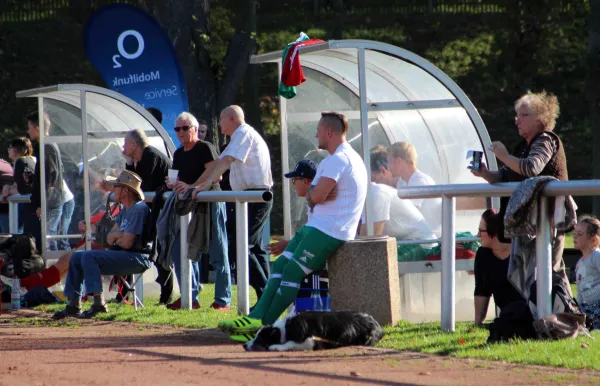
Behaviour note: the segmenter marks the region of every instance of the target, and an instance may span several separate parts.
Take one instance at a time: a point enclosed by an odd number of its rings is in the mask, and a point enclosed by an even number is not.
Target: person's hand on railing
[[[177,181],[172,187],[173,190],[178,194],[182,194],[186,192],[188,190],[194,187],[181,181],[177,180]]]

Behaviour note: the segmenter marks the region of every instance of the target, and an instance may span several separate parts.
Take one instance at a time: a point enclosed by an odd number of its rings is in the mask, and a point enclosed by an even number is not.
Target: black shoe
[[[60,320],[70,316],[72,317],[76,317],[77,315],[81,313],[81,308],[76,307],[69,305],[67,305],[63,310],[55,312],[52,316],[52,319],[56,320]]]
[[[95,305],[92,305],[89,309],[77,315],[77,318],[82,319],[90,319],[100,313],[108,313],[108,309],[106,305],[99,306]]]

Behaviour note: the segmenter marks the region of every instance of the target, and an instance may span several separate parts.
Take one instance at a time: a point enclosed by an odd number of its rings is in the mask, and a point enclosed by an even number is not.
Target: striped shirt
[[[525,148],[521,154],[515,156],[519,157],[519,173],[525,177],[534,177],[539,175],[544,169],[553,156],[558,150],[558,144],[550,134],[542,133],[544,134],[539,135],[532,144],[528,155],[524,157]],[[503,175],[510,170],[507,166],[503,166],[499,169]]]

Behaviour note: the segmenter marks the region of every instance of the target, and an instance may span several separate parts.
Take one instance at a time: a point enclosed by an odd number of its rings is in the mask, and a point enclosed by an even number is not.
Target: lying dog
[[[344,311],[340,312],[304,312],[278,320],[272,325],[267,325],[259,328],[255,338],[243,345],[246,351],[308,351],[326,349],[355,345],[372,346],[382,338],[383,332],[377,321],[371,316],[364,313]]]

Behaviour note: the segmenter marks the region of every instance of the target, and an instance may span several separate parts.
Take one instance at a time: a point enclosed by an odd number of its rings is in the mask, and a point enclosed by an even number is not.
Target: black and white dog
[[[383,332],[381,327],[373,317],[364,313],[346,311],[336,312],[309,312],[291,315],[277,321],[272,325],[267,325],[259,328],[255,338],[243,345],[246,351],[308,351],[326,349],[357,345],[372,346],[382,338]]]

